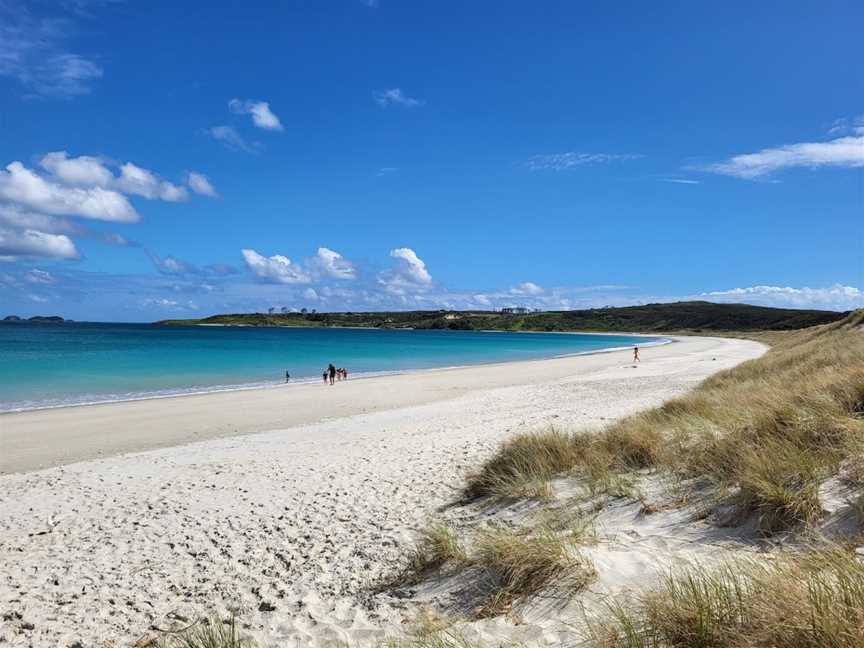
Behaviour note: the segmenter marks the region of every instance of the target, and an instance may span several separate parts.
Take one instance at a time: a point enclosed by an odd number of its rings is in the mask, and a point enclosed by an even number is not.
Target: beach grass
[[[447,524],[443,522],[432,522],[419,532],[418,538],[408,556],[408,564],[401,580],[405,582],[415,581],[431,570],[439,568],[446,563],[460,564],[467,561],[467,554],[455,531]]]
[[[213,615],[200,620],[188,627],[178,631],[166,632],[159,642],[159,648],[257,648],[258,644],[251,639],[243,636],[238,628],[234,615],[224,621],[218,616]]]
[[[712,376],[688,394],[614,424],[597,433],[553,431],[525,433],[509,441],[468,480],[463,493],[468,500],[484,496],[515,496],[563,474],[585,479],[590,485],[627,494],[613,477],[644,469],[661,470],[681,482],[686,481],[712,504],[731,504],[736,522],[754,514],[766,535],[816,522],[822,514],[818,488],[826,478],[837,474],[841,464],[864,454],[864,311],[858,311],[840,322],[786,334],[763,356]]]
[[[796,556],[788,555],[770,560],[759,558],[742,559],[715,567],[693,566],[666,576],[657,586],[632,597],[620,598],[609,604],[608,613],[600,620],[590,624],[590,642],[597,648],[770,648],[782,646],[801,648],[861,648],[864,644],[864,565],[854,551],[834,547]]]
[[[536,593],[555,582],[566,582],[570,593],[578,591],[594,578],[595,570],[589,561],[573,552],[573,537],[546,529],[542,529],[529,534],[523,529],[489,529],[481,532],[476,539],[473,563],[484,570],[492,584],[490,591],[481,605],[474,610],[477,617],[493,616],[507,612],[517,600]]]

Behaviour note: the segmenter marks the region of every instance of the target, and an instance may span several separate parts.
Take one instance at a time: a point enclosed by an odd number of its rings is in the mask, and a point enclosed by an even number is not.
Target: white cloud
[[[414,282],[421,284],[431,284],[432,278],[427,269],[425,262],[418,257],[414,250],[407,248],[398,248],[390,251],[390,256],[404,261],[403,270]]]
[[[120,177],[116,179],[115,186],[124,193],[137,195],[149,199],[159,199],[170,202],[180,202],[188,199],[188,192],[184,188],[167,181],[161,180],[152,172],[129,162],[120,165]]]
[[[102,77],[104,71],[96,62],[79,54],[68,51],[64,42],[75,31],[73,21],[57,16],[34,17],[24,2],[12,3],[1,2],[0,7],[0,75],[14,78],[31,93],[42,96],[66,98],[89,93],[93,82]]]
[[[59,180],[67,185],[78,186],[91,186],[108,187],[114,180],[113,174],[105,165],[101,159],[90,156],[81,156],[70,159],[66,151],[48,152],[40,161],[40,165]]]
[[[83,188],[66,186],[47,180],[16,161],[8,164],[5,171],[0,171],[0,198],[39,211],[56,215],[71,215],[94,219],[119,222],[136,222],[140,217],[125,196],[118,192],[100,187]]]
[[[259,128],[267,130],[282,131],[283,127],[279,119],[271,110],[268,102],[262,101],[242,100],[234,98],[228,104],[230,111],[236,114],[250,114],[254,124]]]
[[[241,251],[248,269],[258,278],[269,282],[287,284],[301,284],[310,283],[311,279],[307,273],[297,264],[291,262],[287,257],[280,255],[265,257],[251,249],[243,249]]]
[[[207,176],[201,173],[193,171],[190,171],[187,175],[187,183],[191,190],[197,194],[212,197],[218,197],[218,194]]]
[[[823,288],[770,286],[762,285],[707,292],[700,295],[713,301],[736,302],[778,307],[827,309],[844,311],[864,307],[864,291],[858,288],[839,284]]]
[[[319,296],[317,292],[312,288],[307,288],[303,293],[303,298],[310,300],[318,300]]]
[[[411,107],[421,106],[425,103],[421,100],[413,98],[407,95],[399,88],[392,88],[379,91],[374,93],[374,98],[377,104],[382,107],[394,106]]]
[[[390,256],[398,260],[397,266],[379,274],[378,283],[391,293],[404,296],[409,292],[423,291],[428,290],[432,283],[432,278],[426,267],[425,263],[411,248],[397,248],[390,251]]]
[[[313,263],[324,275],[338,279],[356,279],[356,272],[352,263],[337,252],[324,247],[318,249],[316,257],[313,259]]]
[[[636,160],[645,156],[637,154],[618,154],[571,152],[564,153],[536,155],[528,159],[526,163],[527,168],[532,171],[542,171],[546,170],[557,171],[563,171],[578,167],[602,164],[618,161]]]
[[[660,181],[670,183],[689,185],[695,185],[702,184],[702,181],[698,180],[687,179],[677,178],[660,178]]]
[[[15,205],[0,203],[0,223],[16,229],[32,229],[49,233],[74,233],[78,228],[65,218],[38,213],[24,209]]]
[[[222,144],[230,150],[254,153],[260,151],[261,145],[257,142],[249,142],[242,137],[233,127],[225,125],[219,125],[206,130],[205,133]]]
[[[543,293],[544,289],[540,286],[532,282],[523,282],[512,288],[511,287],[510,293],[516,295],[538,295]]]
[[[0,256],[8,256],[12,257],[27,256],[63,259],[75,259],[79,257],[78,251],[71,239],[64,235],[49,234],[30,229],[18,230],[0,228]]]
[[[758,152],[733,156],[725,161],[701,167],[700,170],[750,180],[765,178],[775,172],[791,168],[806,168],[815,169],[825,167],[848,168],[857,168],[864,167],[864,126],[856,126],[852,128],[854,134],[823,142],[799,143],[764,149]]]

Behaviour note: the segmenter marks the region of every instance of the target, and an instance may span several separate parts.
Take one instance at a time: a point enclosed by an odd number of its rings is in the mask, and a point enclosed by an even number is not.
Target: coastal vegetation
[[[660,508],[641,493],[641,484],[663,484],[663,507],[688,509],[692,525],[701,519],[714,528],[737,527],[740,538],[774,538],[755,553],[742,550],[735,559],[668,569],[655,585],[607,599],[600,614],[581,619],[587,644],[599,648],[730,648],[788,646],[855,648],[864,647],[864,563],[856,551],[864,524],[864,331],[864,311],[857,311],[838,321],[773,337],[774,346],[763,356],[711,376],[690,393],[596,431],[532,430],[506,441],[492,457],[466,480],[459,505],[501,510],[520,501],[536,503],[526,526],[507,531],[460,529],[470,550],[490,565],[506,564],[508,572],[537,574],[542,583],[519,588],[502,578],[488,600],[503,602],[483,609],[486,614],[507,613],[515,600],[555,583],[562,573],[554,548],[593,542],[586,524],[575,535],[566,519],[571,512],[577,519],[588,510],[599,513],[613,501],[629,500],[640,503],[639,516],[654,515]],[[582,486],[563,498],[553,495],[561,481]],[[846,523],[826,527],[826,509],[833,508]],[[447,543],[459,545],[458,531],[449,530]]]
[[[688,499],[701,498],[709,508],[726,505],[739,520],[755,514],[765,534],[816,522],[820,518],[819,487],[826,478],[836,475],[844,461],[855,461],[864,450],[864,314],[860,311],[839,322],[786,335],[762,357],[714,375],[691,392],[659,407],[627,418],[597,433],[588,431],[528,433],[508,441],[480,470],[469,478],[464,492],[468,499],[488,495],[509,496],[532,491],[559,474],[574,474],[595,483],[613,474],[649,469],[663,472],[689,491]]]
[[[409,311],[387,312],[277,313],[225,314],[200,319],[162,320],[161,325],[201,325],[291,327],[354,327],[450,330],[543,331],[649,332],[700,331],[720,332],[785,331],[834,322],[843,318],[846,314],[829,311],[784,309],[738,304],[723,304],[695,301],[614,308],[602,308],[583,310],[512,313],[487,311]]]

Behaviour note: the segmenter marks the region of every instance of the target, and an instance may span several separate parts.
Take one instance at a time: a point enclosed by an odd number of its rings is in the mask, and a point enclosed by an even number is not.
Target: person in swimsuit
[[[634,346],[634,354],[633,361],[636,362],[641,362],[639,352],[639,348],[638,346]]]
[[[335,384],[336,370],[335,366],[332,363],[328,365],[329,383],[331,385]]]

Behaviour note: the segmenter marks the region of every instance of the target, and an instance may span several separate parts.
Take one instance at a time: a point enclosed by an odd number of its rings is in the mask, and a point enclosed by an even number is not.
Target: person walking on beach
[[[325,369],[324,373],[323,371],[323,379],[325,386],[328,382],[328,377],[329,373],[328,369]]]
[[[634,346],[633,357],[633,361],[636,362],[641,362],[639,352],[639,348],[638,346]]]
[[[332,385],[335,383],[336,371],[335,367],[331,362],[328,367],[329,379],[329,384]]]
[[[290,380],[290,374],[287,370],[285,373],[285,381],[287,384]]]

